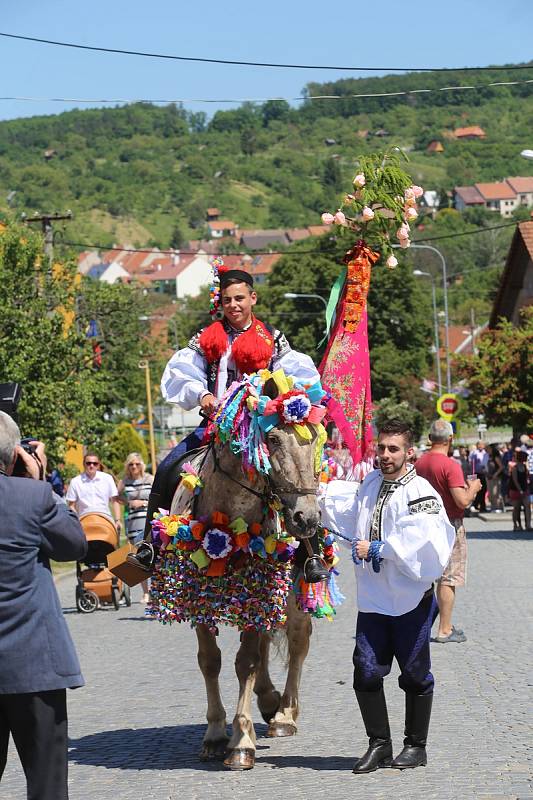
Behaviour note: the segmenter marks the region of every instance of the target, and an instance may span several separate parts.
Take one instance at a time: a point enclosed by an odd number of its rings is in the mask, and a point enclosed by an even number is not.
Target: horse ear
[[[265,383],[262,390],[262,394],[269,397],[272,400],[277,398],[279,393],[278,386],[273,378],[269,378]]]

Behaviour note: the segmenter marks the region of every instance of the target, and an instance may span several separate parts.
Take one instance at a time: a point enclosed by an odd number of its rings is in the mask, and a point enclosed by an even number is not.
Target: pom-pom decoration
[[[220,274],[227,270],[221,257],[216,257],[211,260],[211,265],[213,273],[212,282],[210,288],[210,307],[209,312],[212,318],[216,318],[219,312],[220,300]]]

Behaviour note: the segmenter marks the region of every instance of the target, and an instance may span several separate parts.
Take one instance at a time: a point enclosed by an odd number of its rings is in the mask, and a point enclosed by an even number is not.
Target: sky
[[[394,0],[344,2],[309,0],[223,1],[165,0],[92,0],[82,3],[77,0],[28,0],[24,3],[3,0],[0,31],[81,44],[189,56],[289,63],[405,68],[478,66],[524,62],[533,59],[533,0],[451,0],[429,3],[404,3]],[[0,96],[42,98],[184,100],[186,108],[211,114],[218,109],[235,107],[240,102],[203,104],[197,100],[297,98],[308,81],[323,81],[371,74],[320,70],[261,68],[165,61],[122,55],[89,52],[0,38]],[[0,119],[55,113],[72,108],[103,105],[99,103],[0,100]],[[533,70],[516,76],[533,78]],[[474,78],[483,82],[482,72]]]

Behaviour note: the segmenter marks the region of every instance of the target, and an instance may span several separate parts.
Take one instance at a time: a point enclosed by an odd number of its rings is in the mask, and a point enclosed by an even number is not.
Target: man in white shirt
[[[69,507],[77,513],[79,517],[91,512],[102,514],[112,518],[119,532],[121,527],[120,506],[117,487],[114,480],[110,474],[100,471],[100,458],[93,453],[87,453],[84,458],[85,471],[71,481],[66,497]]]
[[[358,613],[354,656],[354,688],[369,740],[368,750],[356,763],[353,770],[356,774],[367,773],[386,766],[402,769],[425,765],[427,760],[425,748],[431,713],[434,680],[430,670],[430,633],[437,611],[432,582],[441,576],[448,561],[455,538],[455,530],[447,518],[441,499],[426,480],[417,476],[409,460],[413,454],[413,435],[407,425],[397,419],[382,424],[378,439],[379,469],[368,474],[360,486],[356,496],[342,496],[338,503],[326,503],[322,520],[325,526],[353,539],[352,550],[356,568]],[[394,760],[383,683],[383,679],[390,671],[394,657],[402,670],[398,683],[405,693],[406,703],[404,749]],[[353,519],[353,526],[346,520]]]

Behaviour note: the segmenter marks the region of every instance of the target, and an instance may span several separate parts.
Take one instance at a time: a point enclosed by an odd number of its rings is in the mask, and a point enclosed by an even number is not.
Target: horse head
[[[282,503],[285,523],[288,533],[300,539],[309,538],[315,534],[320,522],[320,515],[317,498],[319,473],[315,469],[316,462],[317,432],[313,426],[308,426],[310,439],[302,439],[291,424],[278,424],[265,435],[265,442],[268,449],[271,468],[269,475],[269,483],[274,493],[278,495]],[[273,399],[277,397],[278,390],[274,381],[269,379],[263,388],[263,393]]]

